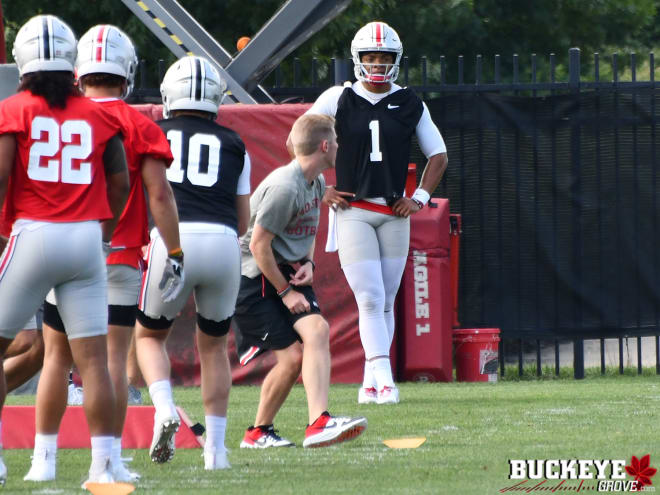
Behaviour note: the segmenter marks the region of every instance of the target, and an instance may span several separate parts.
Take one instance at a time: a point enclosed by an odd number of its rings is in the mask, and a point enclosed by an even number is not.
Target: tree
[[[521,56],[521,80],[529,80],[531,53],[538,53],[541,62],[539,80],[547,80],[547,58],[552,51],[557,55],[559,75],[565,71],[568,49],[573,46],[581,47],[584,71],[588,70],[592,52],[610,53],[614,51],[649,50],[660,40],[659,0],[501,0],[353,0],[345,12],[293,53],[283,67],[290,72],[291,58],[300,57],[304,67],[314,56],[326,62],[333,56],[349,57],[350,41],[359,27],[372,20],[384,20],[399,32],[404,44],[404,55],[409,56],[412,77],[418,77],[421,56],[429,56],[431,74],[437,74],[439,56],[445,54],[448,68],[447,82],[457,81],[456,62],[458,55],[464,55],[466,63],[465,81],[474,81],[474,61],[478,53],[484,55],[484,80],[492,80],[494,54],[501,54],[503,78],[511,74],[512,56],[515,52]],[[21,0],[4,3],[7,46],[11,46],[17,28],[33,15],[46,12],[55,14],[67,21],[78,35],[97,23],[113,23],[126,31],[137,45],[139,56],[154,65],[158,59],[164,59],[165,68],[174,58],[153,34],[118,0],[50,0],[45,7],[43,0]],[[179,0],[227,50],[233,50],[236,40],[242,36],[253,36],[282,4],[284,0]]]

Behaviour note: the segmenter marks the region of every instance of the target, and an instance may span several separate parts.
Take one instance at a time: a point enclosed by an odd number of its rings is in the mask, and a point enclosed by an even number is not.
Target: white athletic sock
[[[122,453],[121,437],[114,437],[113,440],[111,456],[113,463],[117,463],[121,462],[121,451]]]
[[[58,434],[41,434],[37,433],[35,436],[34,449],[35,453],[39,450],[44,450],[51,453],[55,453],[57,450],[57,440]]]
[[[361,341],[364,349],[366,360],[379,356],[389,356],[390,341],[387,326],[384,315],[385,296],[381,271],[380,262],[375,260],[368,260],[359,262],[343,267],[346,278],[355,296],[359,314],[359,329]]]
[[[224,449],[225,445],[226,417],[213,416],[205,415],[206,431],[206,440],[205,449],[213,450],[216,449]]]
[[[366,389],[369,388],[376,388],[377,384],[376,379],[373,372],[373,368],[370,361],[365,361],[364,365],[364,369],[363,382],[362,387]]]
[[[111,457],[114,437],[110,436],[91,436],[91,451],[92,459],[90,469],[90,476],[94,476],[106,470]]]
[[[377,389],[380,391],[384,386],[394,387],[394,383],[392,374],[390,361],[389,358],[381,358],[370,361],[373,367],[373,371],[378,385]]]
[[[173,400],[171,385],[169,380],[160,380],[149,385],[149,394],[156,410],[156,417],[163,417],[171,415],[176,411]]]
[[[385,258],[381,259],[381,265],[384,289],[385,291],[384,317],[387,325],[390,347],[393,339],[395,327],[395,320],[393,308],[394,302],[400,285],[401,279],[406,263],[406,257],[400,258]]]

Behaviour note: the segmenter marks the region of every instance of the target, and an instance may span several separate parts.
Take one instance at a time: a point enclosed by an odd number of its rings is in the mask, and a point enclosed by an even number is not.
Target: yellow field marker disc
[[[423,444],[426,440],[426,437],[412,437],[408,438],[404,438],[392,439],[383,440],[383,443],[390,448],[395,449],[413,448],[417,448]]]
[[[131,484],[118,482],[119,483],[99,483],[89,482],[85,484],[85,489],[92,493],[94,495],[127,495],[131,493],[135,490],[135,486]]]

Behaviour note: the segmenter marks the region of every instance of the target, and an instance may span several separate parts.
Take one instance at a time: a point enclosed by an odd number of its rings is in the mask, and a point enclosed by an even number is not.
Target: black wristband
[[[314,273],[315,269],[316,265],[315,265],[314,261],[308,258],[305,258],[300,262],[301,266],[307,263],[311,263],[312,265],[312,270]]]
[[[424,205],[421,201],[415,198],[411,198],[413,202],[414,201],[416,203],[420,210],[423,209]]]

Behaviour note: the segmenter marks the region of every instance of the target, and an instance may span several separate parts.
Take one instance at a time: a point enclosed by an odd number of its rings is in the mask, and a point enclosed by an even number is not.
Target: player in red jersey
[[[113,437],[114,395],[107,366],[107,301],[104,255],[128,195],[128,174],[125,155],[120,136],[121,121],[98,105],[80,96],[74,84],[73,67],[76,51],[76,40],[70,28],[56,16],[40,15],[29,20],[17,33],[13,51],[21,79],[19,93],[0,103],[0,203],[6,203],[8,217],[13,221],[11,235],[0,260],[0,356],[4,354],[12,340],[38,308],[50,289],[54,288],[66,326],[73,358],[86,385],[84,406],[91,435],[92,457],[88,482],[113,482],[112,476],[108,469]],[[0,376],[0,404],[5,403],[5,380],[3,372]],[[6,479],[6,468],[0,462],[0,478]]]
[[[172,191],[166,176],[166,169],[172,160],[169,144],[162,130],[151,120],[121,100],[131,92],[137,60],[132,42],[119,28],[109,25],[98,25],[87,31],[79,40],[76,67],[80,87],[86,96],[97,102],[123,122],[123,133],[131,186],[128,201],[112,237],[112,250],[107,259],[108,291],[108,365],[116,397],[113,447],[110,468],[115,481],[135,481],[140,476],[127,470],[121,460],[121,438],[126,414],[128,386],[126,372],[126,361],[136,316],[138,295],[140,290],[141,247],[149,242],[145,189],[148,194],[150,210],[161,237],[171,257],[181,259],[177,209]],[[56,473],[57,434],[67,399],[67,378],[72,360],[66,358],[69,346],[52,291],[45,304],[44,317],[44,335],[47,351],[37,393],[36,436],[31,469],[24,479],[34,481],[54,480]]]

